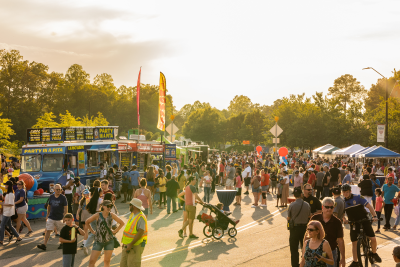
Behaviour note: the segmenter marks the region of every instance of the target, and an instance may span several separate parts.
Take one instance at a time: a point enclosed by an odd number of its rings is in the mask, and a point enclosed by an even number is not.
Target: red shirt
[[[268,186],[270,181],[270,175],[268,173],[264,173],[266,174],[263,174],[264,178],[264,183],[261,179],[261,186]]]
[[[220,172],[224,172],[224,170],[225,166],[221,163],[219,166],[220,168]]]
[[[316,177],[314,173],[311,173],[310,177],[309,175],[308,183],[312,185],[314,188],[315,184],[312,183],[315,183]]]

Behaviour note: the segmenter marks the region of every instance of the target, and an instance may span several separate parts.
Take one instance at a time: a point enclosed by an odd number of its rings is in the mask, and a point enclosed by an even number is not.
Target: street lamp
[[[385,79],[386,79],[385,101],[386,106],[385,119],[385,147],[388,148],[388,113],[388,79],[380,73],[373,68],[371,67],[366,67],[368,68],[363,68],[363,70],[366,69],[371,69],[373,70],[380,75]]]

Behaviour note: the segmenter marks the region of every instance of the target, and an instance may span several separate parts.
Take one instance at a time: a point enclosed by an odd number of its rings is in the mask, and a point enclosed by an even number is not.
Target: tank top
[[[148,198],[144,193],[144,189],[140,189],[141,191],[141,193],[137,198],[141,200],[142,202],[142,204],[144,208],[148,208]]]
[[[106,219],[101,216],[102,213],[100,213],[97,222],[97,227],[95,235],[95,241],[101,243],[105,243],[113,239],[113,236],[104,224],[107,224],[108,227],[111,231],[112,223],[112,217],[110,212]]]
[[[316,267],[327,266],[327,264],[326,263],[322,261],[318,262],[317,258],[314,255],[314,253],[319,255],[322,256],[323,248],[323,244],[325,241],[326,240],[322,240],[321,244],[315,249],[311,249],[309,246],[310,240],[308,240],[306,246],[304,258],[305,258],[305,266],[308,267]]]

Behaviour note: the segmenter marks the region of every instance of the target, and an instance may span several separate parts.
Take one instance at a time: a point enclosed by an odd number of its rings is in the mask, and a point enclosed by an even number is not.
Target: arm
[[[204,204],[204,203],[198,195],[197,193],[194,193],[195,197],[196,200],[197,198],[198,202],[199,202],[203,204]]]
[[[338,247],[340,252],[341,257],[340,264],[343,266],[341,267],[345,267],[346,264],[345,251],[344,239],[342,238],[337,238]]]
[[[115,236],[118,232],[125,224],[117,215],[111,212],[111,215],[114,220],[118,223],[118,225],[117,229],[116,229],[113,231],[112,231]]]
[[[90,224],[92,222],[95,220],[97,220],[99,217],[99,213],[96,213],[86,220],[85,225],[89,231],[93,234],[95,234],[95,232],[92,228]]]
[[[60,243],[74,243],[76,240],[76,238],[72,240],[67,240],[63,238],[60,237],[59,240]]]
[[[333,265],[334,263],[332,252],[332,251],[328,242],[326,240],[323,245],[323,251],[326,252],[327,256],[327,258],[322,257],[318,257],[319,260],[317,261],[322,261],[329,265]]]
[[[376,214],[374,209],[372,205],[368,203],[365,205],[369,210],[370,212],[374,217],[374,221],[378,220],[376,218]]]
[[[183,198],[183,197],[185,193],[185,191],[181,191],[183,192],[179,193],[178,198],[183,201],[185,201]]]
[[[24,199],[24,197],[20,197],[20,199],[14,203],[15,205],[21,203]]]
[[[133,239],[132,242],[127,245],[127,247],[126,252],[129,253],[131,248],[132,248],[133,244],[134,244],[143,236],[144,232],[144,230],[143,229],[139,229],[137,232],[137,233]]]
[[[64,210],[63,217],[68,213],[68,206],[64,206]]]
[[[305,263],[305,257],[304,259],[306,244],[306,240],[303,245],[302,254],[302,259],[300,263],[300,267],[304,267]]]

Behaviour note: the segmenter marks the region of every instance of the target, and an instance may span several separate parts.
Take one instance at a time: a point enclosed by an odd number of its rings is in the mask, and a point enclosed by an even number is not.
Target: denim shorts
[[[147,181],[147,186],[154,186],[154,182],[152,181]]]
[[[267,191],[269,187],[269,185],[265,186],[263,186],[261,187],[263,192]]]
[[[111,239],[111,240],[105,243],[95,242],[92,249],[97,251],[101,251],[104,247],[104,250],[114,250],[114,239]]]

